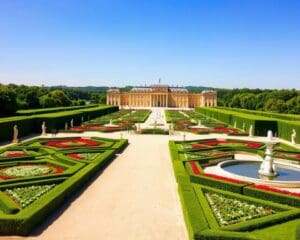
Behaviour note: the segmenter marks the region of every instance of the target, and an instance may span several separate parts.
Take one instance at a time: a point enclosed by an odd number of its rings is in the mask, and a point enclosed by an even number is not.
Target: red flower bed
[[[189,162],[194,174],[197,175],[201,174],[200,173],[200,171],[197,166],[195,162],[193,161],[191,161]]]
[[[47,146],[61,148],[79,147],[83,146],[86,147],[90,147],[99,146],[100,144],[100,143],[89,139],[81,138],[71,138],[69,139],[62,139],[49,141],[44,144]]]
[[[112,126],[96,125],[88,125],[84,126],[79,126],[71,128],[69,129],[72,131],[81,131],[79,132],[91,130],[98,131],[111,131],[122,130],[125,128],[122,126]]]
[[[69,155],[68,153],[68,157],[72,157],[71,158],[80,160],[84,159],[84,157],[76,153],[70,153]]]
[[[199,149],[203,148],[203,145],[199,144],[193,144],[192,147],[194,149]]]
[[[261,143],[253,142],[246,142],[231,140],[213,140],[211,141],[202,142],[198,143],[201,144],[209,146],[216,146],[220,144],[240,144],[250,148],[259,148],[263,145]]]
[[[24,156],[27,154],[23,152],[11,152],[10,154],[10,152],[6,154],[6,157],[19,157]]]
[[[264,185],[254,184],[256,185],[252,185],[251,188],[252,188],[268,191],[276,193],[284,194],[293,196],[300,197],[300,193],[297,193],[286,190],[283,190],[272,187]]]
[[[215,127],[214,126],[213,131],[217,132],[228,133],[232,133],[237,134],[239,131],[238,130],[233,128],[219,127]]]
[[[57,166],[51,165],[49,166],[53,168],[54,168],[55,171],[54,172],[55,174],[59,174],[64,172],[65,171],[61,168]]]
[[[11,179],[15,177],[4,175],[0,175],[0,178],[4,180]]]
[[[223,177],[218,175],[206,173],[204,173],[204,176],[213,178],[219,180],[225,181],[238,184],[247,184],[247,182],[243,181],[230,178],[226,177]]]

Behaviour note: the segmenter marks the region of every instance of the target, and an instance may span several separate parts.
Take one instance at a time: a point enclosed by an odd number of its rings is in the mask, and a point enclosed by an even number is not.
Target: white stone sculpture
[[[19,133],[17,125],[14,125],[13,130],[13,138],[12,143],[18,143],[19,142],[18,139],[18,133]]]
[[[69,130],[68,129],[68,123],[66,121],[65,126],[65,131]]]
[[[273,135],[271,130],[269,130],[267,136],[266,147],[265,158],[262,163],[258,172],[261,174],[261,175],[270,177],[278,175],[276,171],[276,169],[275,165],[273,161],[273,147],[277,142],[273,140]]]
[[[252,137],[253,137],[253,125],[250,125],[249,132],[249,136]]]
[[[296,142],[296,130],[294,129],[293,128],[291,136],[291,140],[292,144],[294,144],[295,146]]]
[[[42,130],[42,134],[40,135],[45,136],[46,134],[46,127],[45,120],[42,124],[41,128]]]
[[[73,128],[74,126],[74,119],[72,118],[70,122],[70,127]]]

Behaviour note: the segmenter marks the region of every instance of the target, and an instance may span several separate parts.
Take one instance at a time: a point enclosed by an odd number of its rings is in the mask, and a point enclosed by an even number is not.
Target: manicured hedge
[[[207,186],[232,192],[239,193],[241,194],[243,191],[243,187],[248,185],[248,183],[240,183],[242,184],[237,183],[233,183],[220,180],[209,177],[202,175],[195,176],[191,175],[190,178],[191,182],[196,183]]]
[[[190,239],[194,239],[197,234],[204,230],[209,229],[209,227],[206,219],[202,209],[193,190],[194,189],[183,189],[179,184],[178,189],[178,190],[182,206],[183,213],[187,228]]]
[[[269,112],[253,110],[244,109],[236,108],[218,107],[216,108],[221,109],[227,110],[239,112],[241,113],[252,114],[266,117],[279,119],[283,120],[294,121],[300,121],[300,116],[297,114],[286,114]]]
[[[88,108],[95,107],[98,105],[96,104],[89,104],[91,105],[75,106],[63,107],[47,108],[35,109],[19,110],[17,111],[17,115],[22,116],[27,116],[39,114],[50,113],[65,111],[71,110],[75,110]]]
[[[14,125],[18,126],[19,133],[18,137],[23,137],[33,133],[41,133],[41,124],[45,121],[47,129],[47,132],[51,132],[52,129],[63,129],[67,121],[70,125],[71,118],[74,120],[74,125],[81,123],[81,117],[87,118],[88,116],[95,117],[107,114],[118,110],[118,107],[114,106],[99,106],[101,107],[87,109],[83,110],[76,110],[45,114],[30,116],[13,117],[5,118],[0,118],[0,126],[1,132],[0,137],[0,141],[11,141],[13,137],[13,129]]]
[[[250,233],[236,232],[231,232],[214,229],[208,229],[203,231],[199,234],[197,234],[195,239],[208,240],[262,240],[264,239],[260,239],[254,236]]]
[[[13,138],[13,129],[14,125],[18,126],[19,133],[18,137],[23,137],[32,133],[33,133],[33,128],[35,120],[31,117],[11,117],[7,118],[0,118],[0,141],[11,141]]]
[[[296,143],[300,143],[300,122],[298,121],[278,121],[278,125],[279,137],[286,140],[291,141],[291,135],[293,131],[294,128],[296,132]]]
[[[252,125],[253,127],[254,135],[261,136],[266,136],[268,130],[272,130],[274,134],[278,133],[277,122],[277,121],[271,118],[264,117],[260,116],[251,115],[251,114],[240,113],[233,111],[223,109],[206,107],[199,107],[195,109],[197,111],[208,116],[224,122],[228,124],[234,125],[236,121],[236,123],[238,128],[242,128],[244,123],[245,125],[245,130],[249,130],[250,126]]]
[[[289,196],[291,195],[277,193],[249,187],[245,187],[243,190],[243,194],[249,196],[262,199],[268,199],[271,201],[279,203],[284,204],[291,206],[300,208],[300,198],[295,196]]]

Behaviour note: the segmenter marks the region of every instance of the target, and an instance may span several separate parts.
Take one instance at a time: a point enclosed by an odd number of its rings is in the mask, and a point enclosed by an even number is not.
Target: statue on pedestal
[[[296,131],[294,128],[291,135],[291,140],[292,144],[294,144],[295,146],[296,142]]]
[[[73,117],[70,122],[70,127],[73,128],[74,124],[74,122]]]
[[[253,137],[253,125],[250,125],[249,132],[249,136],[252,137]]]
[[[45,136],[46,134],[46,129],[45,120],[42,124],[41,128],[42,130],[42,134],[40,135]]]
[[[19,142],[18,139],[18,129],[17,125],[14,125],[13,130],[13,138],[12,143],[18,143]]]

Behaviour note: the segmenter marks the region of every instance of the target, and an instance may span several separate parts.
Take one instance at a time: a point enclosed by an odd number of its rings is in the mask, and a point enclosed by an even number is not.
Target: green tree
[[[17,109],[16,92],[13,90],[5,86],[1,85],[0,86],[0,115],[4,116],[13,114],[15,113]]]

